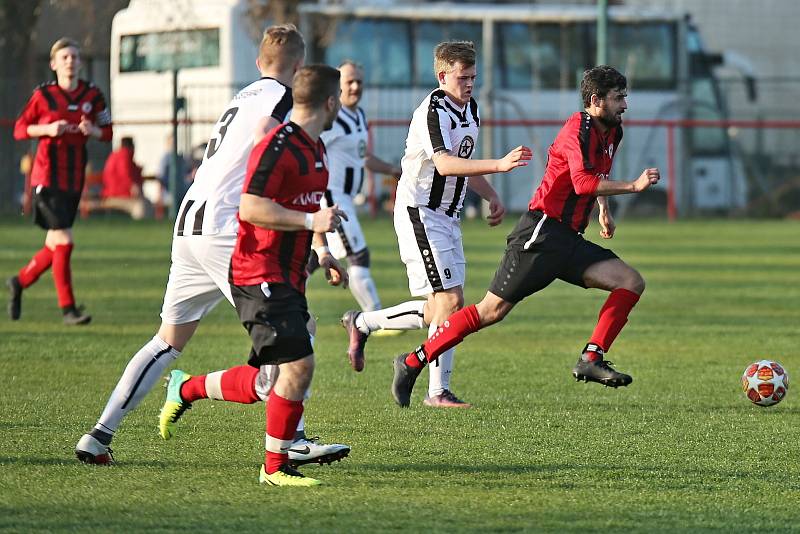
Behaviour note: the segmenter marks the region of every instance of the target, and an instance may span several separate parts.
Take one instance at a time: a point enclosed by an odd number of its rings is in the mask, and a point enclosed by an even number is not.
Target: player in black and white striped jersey
[[[406,265],[410,291],[413,297],[427,296],[427,300],[412,301],[379,311],[345,315],[342,321],[350,336],[349,354],[352,361],[363,363],[363,348],[369,333],[379,329],[408,329],[429,327],[429,336],[434,335],[446,318],[463,306],[463,286],[465,278],[465,262],[459,218],[467,186],[489,202],[488,223],[494,226],[502,221],[506,209],[483,174],[509,171],[527,164],[533,155],[528,147],[519,146],[500,159],[479,160],[471,159],[477,142],[480,125],[478,106],[472,95],[476,73],[476,56],[473,42],[451,41],[438,44],[434,52],[434,69],[440,87],[428,95],[414,112],[408,134],[394,210],[394,222],[399,244],[401,258]],[[440,366],[430,366],[430,382],[425,404],[436,407],[470,407],[452,393],[449,386],[453,358],[451,353],[439,358]]]
[[[322,207],[336,206],[348,215],[336,231],[326,235],[331,254],[337,259],[346,259],[348,264],[349,288],[363,312],[380,309],[381,305],[375,284],[370,272],[370,253],[358,217],[354,199],[362,189],[366,169],[379,173],[400,177],[401,169],[374,156],[368,149],[368,124],[363,110],[359,105],[363,92],[364,75],[363,68],[352,60],[346,60],[339,66],[341,91],[341,108],[332,128],[321,135],[327,150],[329,166],[329,181],[325,197],[321,203]],[[308,267],[311,272],[318,264],[313,257]]]
[[[110,397],[95,427],[81,438],[76,447],[76,456],[85,463],[112,464],[110,443],[123,418],[141,402],[192,337],[200,321],[224,298],[233,304],[228,277],[231,257],[236,241],[238,226],[237,214],[251,149],[272,129],[285,121],[292,107],[291,86],[294,74],[304,63],[305,45],[302,35],[292,24],[266,28],[260,47],[257,65],[262,77],[236,94],[216,124],[194,183],[184,197],[174,228],[170,272],[161,313],[162,322],[157,334],[132,357]],[[349,453],[349,446],[336,444],[326,445],[305,439],[302,419],[298,431],[298,452],[289,458],[299,463],[340,459]],[[253,387],[260,400],[266,400],[275,373],[263,367]],[[225,400],[225,383],[218,387],[208,387],[214,399]]]

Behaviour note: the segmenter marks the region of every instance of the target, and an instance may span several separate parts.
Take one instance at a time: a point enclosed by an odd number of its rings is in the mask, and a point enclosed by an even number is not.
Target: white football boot
[[[95,438],[89,434],[84,434],[76,445],[75,452],[78,459],[83,462],[88,464],[105,465],[114,465],[111,447],[104,445]]]
[[[294,467],[310,463],[329,464],[335,461],[339,461],[347,456],[351,450],[349,446],[341,444],[326,444],[320,443],[318,437],[311,438],[299,438],[293,442],[291,446],[288,450],[289,462],[290,466]]]

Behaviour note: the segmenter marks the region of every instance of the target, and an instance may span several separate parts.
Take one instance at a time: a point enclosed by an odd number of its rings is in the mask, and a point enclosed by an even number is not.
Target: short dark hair
[[[592,68],[584,72],[580,87],[584,107],[589,107],[591,103],[591,96],[595,93],[599,98],[604,98],[610,90],[616,89],[621,91],[627,88],[627,82],[626,77],[613,67],[606,65],[601,65]]]
[[[134,148],[134,142],[133,138],[129,136],[126,136],[121,138],[120,142],[122,147],[126,147],[132,149]]]
[[[330,66],[321,64],[315,64],[302,67],[294,76],[292,87],[292,94],[294,105],[315,108],[320,106],[326,102],[328,98],[332,96],[338,99],[340,87],[340,71]]]

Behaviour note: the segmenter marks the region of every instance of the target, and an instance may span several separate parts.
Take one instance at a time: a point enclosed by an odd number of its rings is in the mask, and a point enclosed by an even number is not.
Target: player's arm
[[[442,176],[475,176],[509,171],[518,167],[527,166],[532,157],[532,152],[530,148],[525,146],[518,146],[512,150],[501,159],[492,159],[480,160],[460,158],[452,155],[445,151],[439,151],[434,154],[432,159],[437,170]]]
[[[14,139],[21,140],[42,137],[57,137],[63,134],[66,130],[69,121],[63,119],[45,124],[39,124],[38,122],[40,115],[40,105],[39,101],[41,98],[37,89],[31,97],[15,123],[14,132]]]
[[[265,137],[267,133],[287,120],[293,104],[293,101],[290,90],[286,90],[280,100],[273,109],[270,116],[261,118],[258,123],[254,135],[254,146]]]
[[[599,196],[597,199],[599,210],[599,223],[601,227],[600,232],[601,237],[608,239],[612,238],[615,232],[616,226],[612,215],[609,208],[609,205],[607,196]]]
[[[104,96],[100,92],[93,102],[92,118],[82,114],[81,121],[78,126],[80,132],[89,137],[94,137],[103,142],[110,142],[112,138],[113,134],[112,124],[110,111],[107,107]]]
[[[489,213],[487,218],[489,226],[496,226],[502,222],[505,212],[505,208],[502,202],[493,187],[483,175],[478,175],[470,178],[468,186],[485,200],[489,202]]]
[[[365,164],[370,171],[391,176],[399,177],[402,173],[402,169],[391,164],[375,156],[371,152],[367,152]]]
[[[342,218],[347,219],[347,215],[336,207],[324,208],[312,214],[288,209],[268,198],[244,192],[241,196],[239,212],[240,219],[260,227],[275,230],[286,231],[311,230],[317,233],[333,231],[340,223]]]
[[[334,286],[343,285],[344,288],[348,288],[349,280],[347,272],[338,261],[337,259],[332,256],[329,250],[325,233],[320,233],[314,232],[312,240],[312,247],[317,255],[319,263],[329,284]]]
[[[269,117],[262,117],[258,122],[254,134],[254,139],[253,146],[257,145],[267,134],[267,133],[280,124],[282,124],[275,118],[271,116]]]
[[[630,181],[600,180],[595,191],[595,195],[600,196],[607,196],[642,192],[659,182],[660,174],[658,168],[646,168],[639,177],[634,180]]]

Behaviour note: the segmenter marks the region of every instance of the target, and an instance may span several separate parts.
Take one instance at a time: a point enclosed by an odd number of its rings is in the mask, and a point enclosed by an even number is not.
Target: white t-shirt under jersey
[[[468,177],[442,176],[437,172],[432,159],[435,153],[445,150],[452,156],[470,159],[477,143],[480,122],[477,103],[473,98],[464,106],[456,105],[441,88],[428,95],[414,112],[407,137],[405,153],[402,159],[402,175],[397,188],[397,202],[407,206],[424,206],[452,217],[457,215],[462,206],[468,183]]]
[[[250,84],[235,95],[215,125],[202,161],[196,173],[194,181],[183,199],[175,224],[175,235],[204,235],[225,234],[236,235],[238,229],[237,214],[249,155],[253,147],[256,129],[260,120],[265,117],[272,117],[284,123],[292,107],[291,89],[273,78],[265,77]]]
[[[331,129],[323,132],[321,136],[326,147],[329,164],[329,175],[328,190],[337,193],[343,193],[354,196],[359,192],[363,183],[368,137],[367,121],[363,111],[360,107],[354,112],[342,106]]]

